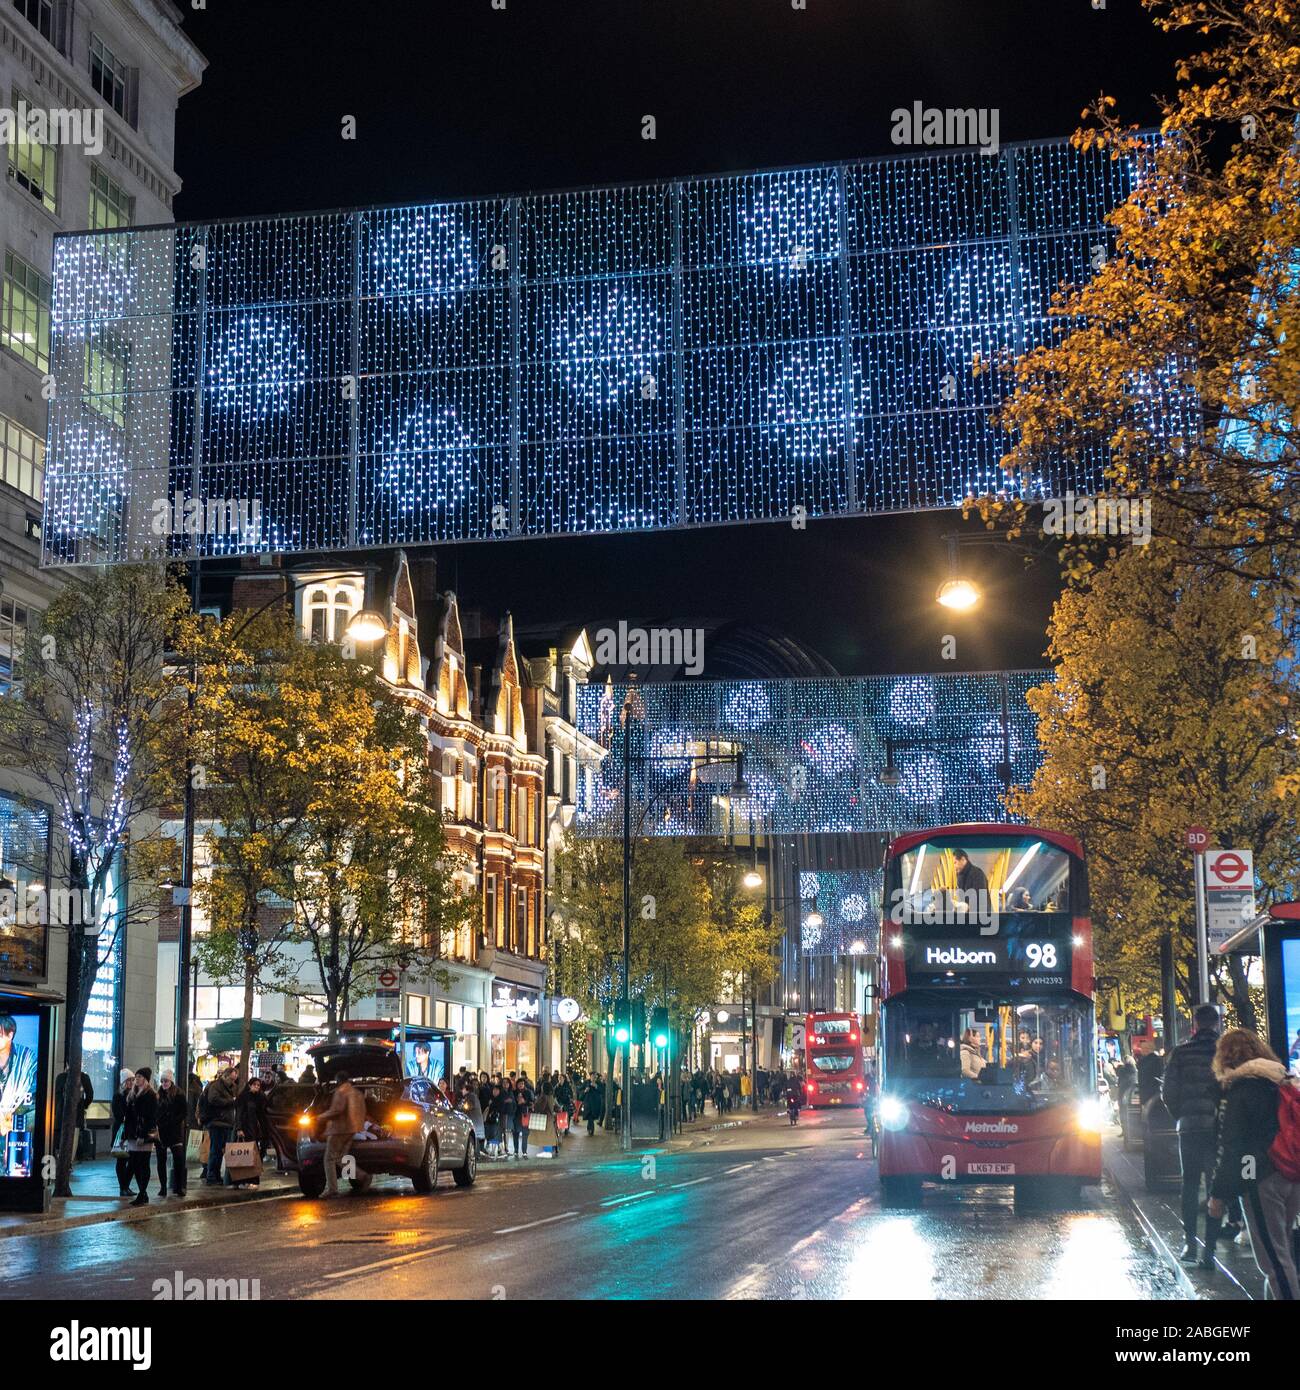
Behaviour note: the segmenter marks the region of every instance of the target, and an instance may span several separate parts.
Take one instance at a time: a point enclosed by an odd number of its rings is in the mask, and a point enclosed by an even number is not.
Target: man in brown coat
[[[351,1150],[355,1134],[362,1129],[366,1118],[365,1100],[361,1092],[348,1079],[341,1079],[335,1089],[329,1107],[321,1117],[324,1122],[325,1149],[324,1162],[326,1182],[325,1196],[337,1196],[339,1166]]]

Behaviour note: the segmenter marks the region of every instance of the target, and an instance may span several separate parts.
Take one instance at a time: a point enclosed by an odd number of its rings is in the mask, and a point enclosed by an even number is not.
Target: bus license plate
[[[968,1175],[995,1175],[1002,1176],[1015,1174],[1016,1169],[1014,1164],[1006,1163],[968,1163],[967,1168]]]

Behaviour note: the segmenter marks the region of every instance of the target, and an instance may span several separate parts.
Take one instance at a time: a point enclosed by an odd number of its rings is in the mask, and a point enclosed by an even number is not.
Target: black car
[[[430,1079],[402,1076],[401,1062],[395,1049],[372,1043],[341,1042],[309,1048],[318,1081],[315,1085],[289,1085],[273,1088],[267,1109],[272,1137],[285,1165],[297,1171],[300,1189],[308,1197],[317,1197],[325,1190],[324,1141],[319,1118],[328,1108],[339,1080],[348,1079],[364,1094],[367,1116],[364,1129],[350,1150],[359,1175],[394,1174],[409,1177],[417,1193],[432,1193],[441,1171],[451,1171],[456,1186],[469,1187],[474,1183],[477,1167],[477,1145],[472,1123],[467,1116],[451,1107]],[[365,1179],[358,1175],[352,1186],[362,1186]]]

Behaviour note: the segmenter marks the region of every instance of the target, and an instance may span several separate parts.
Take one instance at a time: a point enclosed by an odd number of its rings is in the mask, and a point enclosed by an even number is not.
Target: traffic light
[[[627,1044],[631,1038],[630,1012],[626,999],[621,999],[615,1003],[614,1014],[614,1041],[619,1044]]]
[[[644,997],[637,997],[631,1001],[631,1018],[632,1038],[639,1047],[644,1041],[646,1034],[646,1013]]]
[[[653,1047],[660,1049],[667,1048],[669,1044],[670,1030],[668,1011],[664,1006],[653,1008],[651,1018],[651,1036]]]

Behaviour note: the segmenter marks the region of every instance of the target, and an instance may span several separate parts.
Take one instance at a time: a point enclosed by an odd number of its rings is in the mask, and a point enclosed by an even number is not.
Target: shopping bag
[[[260,1176],[262,1169],[262,1161],[258,1145],[251,1142],[239,1141],[226,1144],[224,1155],[224,1164],[227,1174],[232,1182],[247,1181]]]
[[[210,1156],[210,1134],[206,1129],[197,1132],[197,1161],[206,1167]],[[191,1131],[191,1138],[195,1138],[195,1132]]]
[[[569,1117],[567,1112],[561,1111],[555,1115],[557,1132],[561,1135],[565,1134],[569,1128]]]
[[[543,1141],[551,1131],[550,1126],[551,1115],[545,1113],[531,1112],[527,1118],[527,1127],[531,1141],[535,1138]]]

